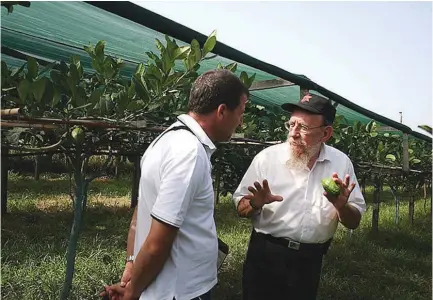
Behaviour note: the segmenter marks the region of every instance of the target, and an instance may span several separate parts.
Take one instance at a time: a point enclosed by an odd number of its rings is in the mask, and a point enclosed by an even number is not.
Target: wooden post
[[[41,155],[36,155],[35,160],[34,178],[34,180],[38,181],[40,177],[40,171],[41,157],[42,159]]]
[[[116,180],[119,180],[120,174],[121,161],[121,157],[120,156],[116,156],[115,159],[115,176]]]
[[[131,208],[135,208],[138,202],[138,195],[139,183],[141,175],[140,164],[140,156],[135,156],[133,159],[134,163],[133,180],[132,184],[131,201]]]
[[[380,198],[381,184],[378,178],[376,178],[375,181],[375,189],[373,195],[373,203],[372,222],[372,229],[373,233],[378,233],[379,229],[378,230],[379,218]]]
[[[2,147],[1,152],[1,213],[2,215],[6,214],[7,210],[7,193],[8,173],[8,156],[9,150]]]
[[[365,197],[366,191],[366,177],[364,176],[362,177],[361,186],[361,191],[364,197]]]
[[[404,133],[406,134],[403,134],[403,171],[405,172],[409,172],[409,159],[408,142],[408,134]]]
[[[424,181],[423,187],[424,197],[422,198],[426,199],[427,197],[427,185]]]
[[[215,187],[216,187],[215,191],[214,200],[217,205],[219,202],[220,183],[220,171],[218,167],[216,170]]]
[[[409,202],[409,221],[410,225],[413,225],[414,221],[414,205],[415,197],[413,192],[411,192]]]

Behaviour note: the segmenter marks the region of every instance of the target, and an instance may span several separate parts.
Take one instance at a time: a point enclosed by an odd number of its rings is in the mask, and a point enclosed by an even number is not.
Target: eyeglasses
[[[298,125],[300,132],[305,133],[307,133],[314,129],[315,129],[327,126],[325,124],[319,126],[313,127],[306,126],[308,125],[300,124],[298,122],[297,126]],[[294,122],[289,121],[284,123],[285,127],[288,131],[292,131],[295,129],[296,123]]]

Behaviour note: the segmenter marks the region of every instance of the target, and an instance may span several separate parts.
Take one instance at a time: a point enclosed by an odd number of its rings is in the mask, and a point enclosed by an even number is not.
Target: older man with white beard
[[[243,269],[243,299],[253,300],[264,299],[315,299],[319,285],[323,256],[327,251],[339,222],[349,229],[356,229],[366,208],[364,199],[356,179],[352,162],[343,152],[325,144],[333,134],[332,126],[336,110],[329,100],[313,94],[308,94],[296,104],[285,104],[281,107],[292,114],[285,126],[289,133],[287,142],[266,148],[256,155],[232,197],[240,217],[250,218],[254,224]],[[337,197],[326,193],[320,180],[330,177],[339,185],[340,193]]]

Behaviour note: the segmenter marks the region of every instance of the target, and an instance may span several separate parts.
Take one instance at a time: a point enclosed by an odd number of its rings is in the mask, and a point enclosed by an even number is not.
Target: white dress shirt
[[[173,243],[170,255],[156,278],[147,289],[142,292],[140,300],[172,300],[175,296],[176,300],[189,300],[208,292],[217,282],[217,268],[218,246],[216,228],[214,220],[214,196],[211,169],[210,156],[215,150],[215,146],[196,121],[188,115],[182,115],[178,118],[192,130],[194,134],[186,130],[179,130],[168,132],[158,140],[156,144],[152,143],[143,156],[141,163],[141,175],[139,187],[138,210],[134,249],[134,255],[137,255],[149,232],[153,217],[180,229]],[[177,126],[184,125],[178,121],[171,126]]]
[[[289,146],[287,142],[266,148],[256,155],[235,192],[233,198],[236,208],[242,197],[250,193],[247,188],[257,181],[262,184],[263,180],[267,179],[272,194],[282,196],[284,201],[265,204],[260,214],[252,217],[253,225],[257,232],[261,232],[272,236],[285,238],[304,243],[323,243],[333,237],[338,224],[338,217],[336,209],[323,194],[324,190],[321,183],[321,179],[331,177],[333,172],[337,173],[339,177],[344,180],[346,174],[350,174],[350,182],[357,182],[352,163],[344,153],[323,143],[318,159],[310,171],[306,166],[305,170],[294,170],[287,167],[286,162],[289,157]],[[348,203],[359,210],[362,215],[366,211],[366,205],[358,184],[357,183],[349,198]]]

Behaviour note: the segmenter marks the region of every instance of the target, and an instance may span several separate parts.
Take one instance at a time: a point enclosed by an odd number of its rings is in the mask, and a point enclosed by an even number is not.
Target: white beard
[[[289,141],[287,141],[288,147],[289,157],[287,161],[286,162],[286,166],[291,169],[299,170],[303,170],[307,168],[308,168],[308,164],[311,159],[318,153],[321,147],[321,143],[320,142],[314,145],[309,148],[304,149],[304,151],[300,152],[296,151],[293,147],[292,148]]]

